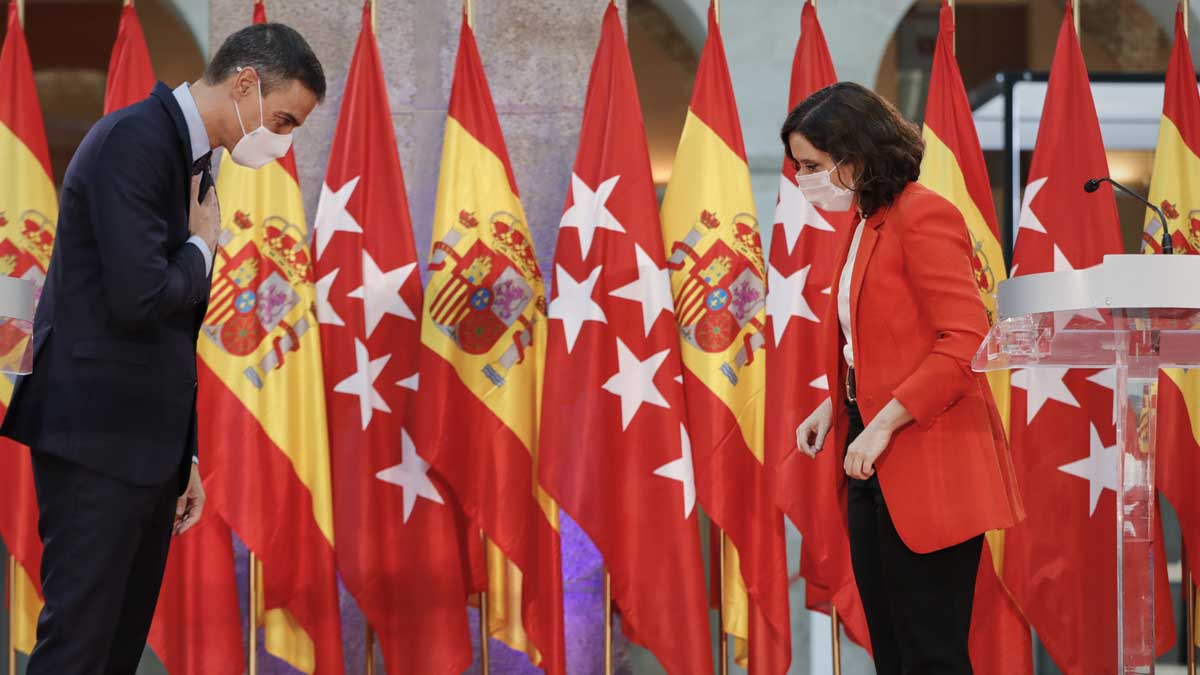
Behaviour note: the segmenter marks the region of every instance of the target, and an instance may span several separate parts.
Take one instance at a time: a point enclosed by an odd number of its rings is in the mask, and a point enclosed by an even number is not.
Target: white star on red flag
[[[587,279],[581,282],[576,281],[560,264],[556,268],[555,287],[556,295],[548,309],[548,319],[562,321],[568,354],[572,351],[584,323],[590,321],[607,323],[607,319],[603,308],[592,299],[594,289],[602,271],[602,267],[598,266],[592,270]]]
[[[637,280],[610,292],[610,296],[629,300],[640,303],[643,323],[644,336],[649,337],[656,319],[664,312],[672,314],[674,309],[670,278],[666,268],[659,268],[653,259],[643,249],[640,245],[634,244],[638,275]]]
[[[1048,401],[1052,400],[1078,408],[1080,404],[1065,384],[1064,379],[1070,368],[1039,367],[1016,370],[1011,377],[1011,386],[1023,389],[1027,392],[1027,403],[1026,410],[1027,424],[1032,424],[1034,419]]]
[[[1104,489],[1116,491],[1118,487],[1118,474],[1119,446],[1104,446],[1095,425],[1090,425],[1089,456],[1058,467],[1059,471],[1089,481],[1089,516],[1094,515],[1100,496]]]
[[[775,343],[779,345],[793,316],[817,323],[821,321],[811,308],[804,295],[804,291],[811,268],[811,264],[785,277],[772,265],[768,264],[768,290],[766,302],[766,313],[772,320]]]
[[[602,182],[594,193],[578,175],[572,173],[572,206],[567,209],[560,222],[560,228],[574,228],[578,231],[581,258],[586,260],[597,229],[604,229],[625,234],[625,229],[607,208],[606,204],[621,176],[614,176]]]
[[[604,390],[619,397],[621,401],[622,423],[622,430],[627,429],[631,421],[644,402],[649,404],[664,408],[669,408],[669,404],[655,384],[653,379],[671,351],[665,350],[657,353],[644,360],[640,360],[625,344],[621,339],[617,337],[618,372],[609,378],[602,386]]]
[[[361,340],[355,339],[356,372],[345,379],[335,386],[333,392],[357,396],[359,401],[362,429],[366,430],[372,420],[374,411],[391,412],[390,408],[374,384],[391,357],[390,354],[374,359],[370,358],[366,345]]]
[[[1038,179],[1030,181],[1025,192],[1017,226],[1019,236],[1021,230],[1028,230],[1047,234],[1046,229],[1030,205],[1047,181],[1049,177],[1043,177]]]
[[[683,516],[685,520],[690,517],[696,503],[696,492],[692,454],[690,439],[683,424],[680,424],[681,448],[681,457],[661,466],[654,471],[655,475],[680,482],[683,494]]]
[[[393,315],[401,318],[415,321],[415,316],[400,292],[417,265],[414,261],[384,273],[379,267],[369,252],[363,250],[363,285],[349,293],[347,297],[364,300],[364,315],[366,323],[366,337],[370,338],[385,315]]]
[[[337,326],[345,326],[344,322],[330,302],[329,297],[333,283],[340,272],[340,268],[336,268],[314,283],[317,294],[316,303],[316,315],[319,323]]]
[[[335,192],[328,185],[323,183],[321,194],[316,215],[314,219],[316,254],[319,259],[336,231],[362,234],[363,230],[353,215],[345,209],[361,177],[356,176],[348,181]]]
[[[790,180],[785,176],[781,175],[778,201],[774,221],[782,225],[785,236],[787,254],[791,255],[797,242],[805,228],[823,231],[833,232],[835,230],[820,213],[803,195],[802,191]]]
[[[419,456],[407,430],[401,429],[402,449],[402,462],[379,472],[375,476],[380,480],[400,487],[403,493],[403,507],[402,522],[407,523],[419,497],[444,506],[444,500],[428,476],[430,465]]]

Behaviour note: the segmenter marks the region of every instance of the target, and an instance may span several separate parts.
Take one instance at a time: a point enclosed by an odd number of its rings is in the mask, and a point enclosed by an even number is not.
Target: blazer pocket
[[[141,366],[149,366],[151,347],[136,343],[108,340],[83,340],[76,343],[72,348],[72,354],[73,358],[106,361],[112,361]]]

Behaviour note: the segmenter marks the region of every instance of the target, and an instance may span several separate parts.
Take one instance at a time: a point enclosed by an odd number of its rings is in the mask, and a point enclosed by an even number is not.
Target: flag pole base
[[[719,656],[720,660],[719,669],[719,675],[729,675],[729,652],[728,637],[725,631],[724,618],[725,596],[725,564],[726,536],[722,529],[719,535],[719,579],[718,634],[720,641]]]
[[[16,673],[16,648],[15,643],[16,631],[15,627],[17,618],[14,613],[16,586],[16,567],[17,563],[15,557],[9,554],[7,562],[8,566],[6,577],[9,623],[9,630],[7,652],[7,672],[13,675]]]
[[[365,671],[366,675],[375,675],[376,670],[375,655],[375,633],[368,622],[365,629]]]
[[[257,675],[257,630],[259,613],[258,608],[258,562],[256,556],[252,550],[249,554],[248,613],[248,675]]]
[[[479,593],[479,631],[481,675],[490,675],[489,625],[488,614],[488,595],[486,590]],[[488,540],[485,533],[481,530],[480,534],[484,554],[486,557]]]
[[[604,645],[604,671],[605,675],[613,675],[613,624],[611,586],[611,576],[606,572],[605,575],[605,588],[604,599],[605,607],[604,614],[605,618]]]
[[[836,606],[831,606],[831,644],[833,675],[841,675],[842,671],[841,664],[840,635],[841,627],[841,621]]]

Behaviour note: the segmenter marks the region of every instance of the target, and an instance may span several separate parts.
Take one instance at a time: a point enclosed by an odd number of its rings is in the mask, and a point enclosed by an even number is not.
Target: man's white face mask
[[[830,169],[809,174],[803,174],[797,173],[796,178],[797,186],[808,201],[819,208],[833,212],[840,212],[849,210],[853,203],[854,191],[837,185],[832,180],[832,173],[841,165],[839,163]]]
[[[286,154],[292,143],[292,134],[279,134],[271,131],[265,127],[263,119],[263,101],[261,87],[261,79],[258,79],[258,90],[260,114],[260,125],[248,134],[244,127],[237,100],[234,101],[235,109],[243,136],[231,151],[230,155],[232,160],[239,165],[254,169],[258,169],[272,161],[281,158]],[[239,67],[239,72],[243,69]]]

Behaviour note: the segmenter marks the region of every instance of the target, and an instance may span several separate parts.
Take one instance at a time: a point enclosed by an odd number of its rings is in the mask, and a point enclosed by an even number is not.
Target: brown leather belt
[[[855,369],[852,367],[848,368],[848,369],[845,381],[846,397],[848,403],[856,403],[856,384]]]

